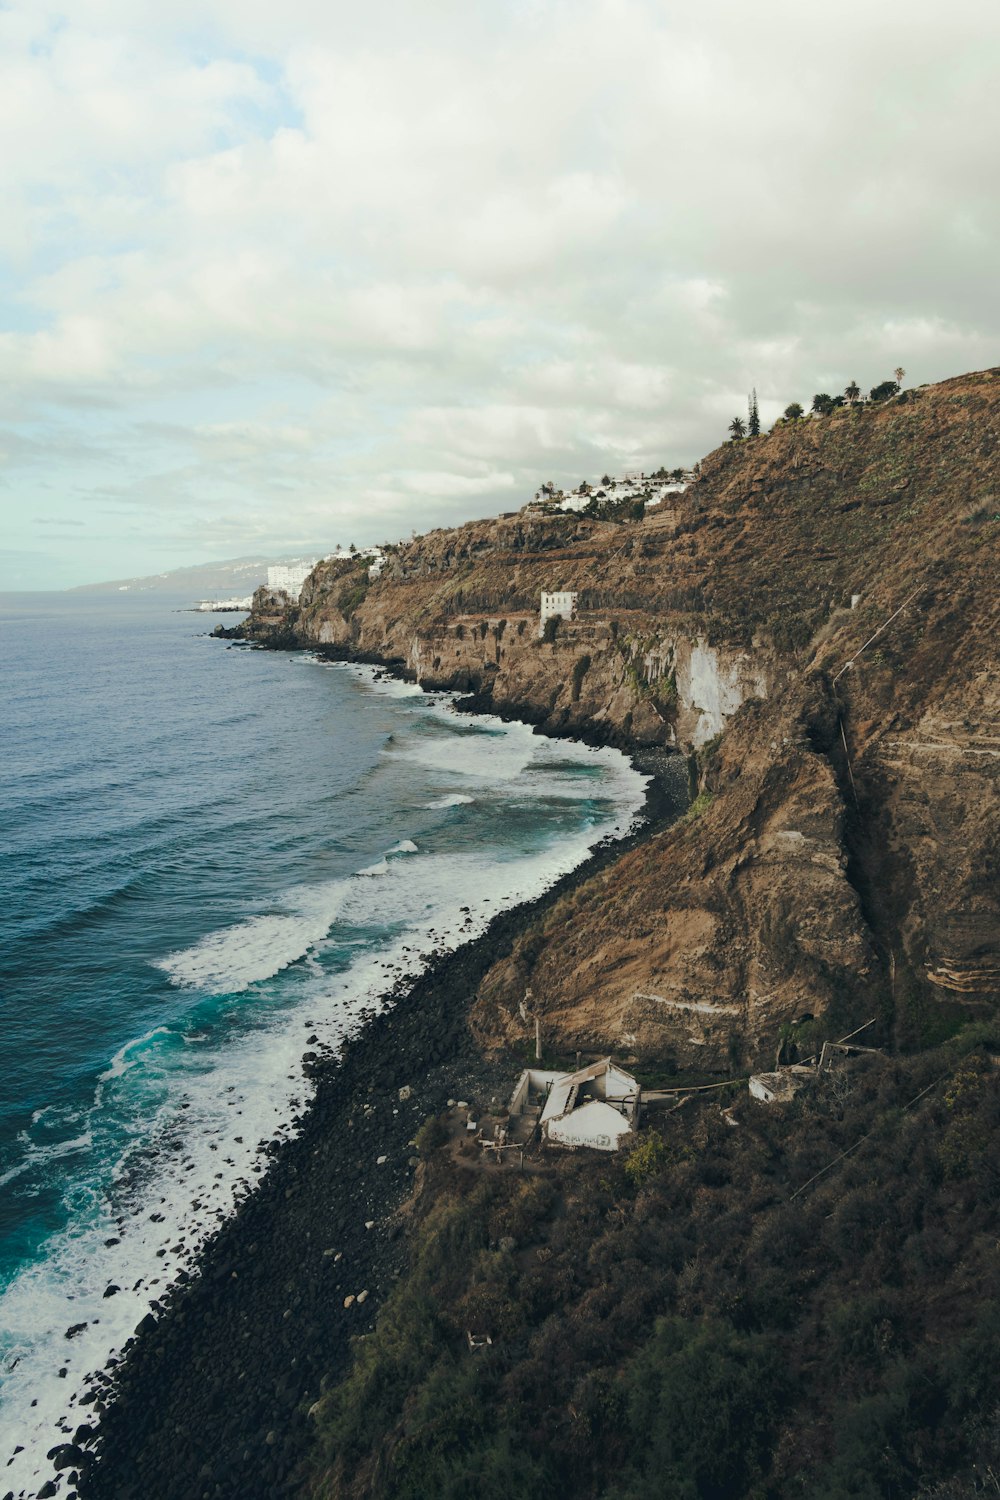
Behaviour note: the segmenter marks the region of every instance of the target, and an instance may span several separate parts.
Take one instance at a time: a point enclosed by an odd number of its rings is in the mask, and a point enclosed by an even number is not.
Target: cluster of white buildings
[[[298,600],[304,582],[315,566],[317,559],[306,562],[268,566],[267,575],[267,587],[271,590],[282,590],[292,598]]]
[[[269,566],[267,572],[267,587],[271,590],[281,590],[297,602],[306,579],[317,565],[317,558],[307,561]],[[368,558],[368,577],[373,580],[379,576],[385,561],[381,548],[375,546],[353,551],[336,550],[327,557],[333,559],[355,558],[360,561]]]

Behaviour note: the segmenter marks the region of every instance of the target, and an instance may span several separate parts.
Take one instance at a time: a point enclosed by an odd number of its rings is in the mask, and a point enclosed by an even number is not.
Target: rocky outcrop
[[[630,852],[523,936],[480,984],[472,1020],[483,1042],[521,1041],[538,1012],[553,1046],[720,1068],[809,1046],[811,1037],[877,1018],[881,1035],[907,1045],[932,1039],[964,1016],[1000,1003],[1000,911],[997,898],[998,766],[997,434],[1000,429],[1000,370],[922,388],[886,404],[793,423],[711,454],[670,514],[617,522],[532,510],[421,537],[392,551],[377,581],[350,559],[318,566],[294,608],[271,596],[257,598],[246,634],[262,643],[296,643],[385,662],[428,686],[458,688],[553,731],[629,745],[670,745],[688,754],[698,799],[688,819]],[[539,594],[556,588],[578,592],[578,614],[539,637]]]
[[[703,793],[683,822],[655,835],[564,901],[542,926],[526,933],[483,982],[473,1010],[473,1027],[485,1044],[521,1042],[539,1014],[549,1047],[562,1052],[610,1047],[623,1057],[717,1070],[774,1056],[777,1040],[822,1016],[846,1032],[860,1013],[880,1009],[882,981],[879,962],[857,893],[849,880],[843,795],[830,759],[814,742],[829,736],[829,688],[816,678],[803,711],[798,687],[769,713],[755,707],[738,716],[710,765],[711,792]]]

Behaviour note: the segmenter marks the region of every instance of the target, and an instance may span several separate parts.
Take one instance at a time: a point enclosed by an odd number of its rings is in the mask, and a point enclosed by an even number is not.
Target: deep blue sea
[[[308,1037],[336,1047],[402,973],[417,973],[430,949],[475,936],[498,909],[542,891],[605,834],[629,826],[642,802],[644,782],[618,753],[545,740],[523,726],[455,714],[449,697],[378,679],[371,669],[323,664],[304,654],[267,653],[208,639],[215,618],[182,611],[185,601],[149,594],[0,596],[0,658],[3,677],[0,904],[0,1490],[33,1495],[49,1449],[84,1418],[75,1404],[88,1373],[103,1368],[179,1269],[262,1169],[259,1147],[286,1133],[310,1092],[300,1062]]]

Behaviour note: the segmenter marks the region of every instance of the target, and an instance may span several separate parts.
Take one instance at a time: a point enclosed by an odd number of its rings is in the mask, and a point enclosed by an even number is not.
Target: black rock
[[[57,1446],[48,1452],[46,1456],[53,1464],[57,1471],[68,1468],[74,1467],[86,1462],[86,1455],[83,1450],[74,1443],[65,1443]]]

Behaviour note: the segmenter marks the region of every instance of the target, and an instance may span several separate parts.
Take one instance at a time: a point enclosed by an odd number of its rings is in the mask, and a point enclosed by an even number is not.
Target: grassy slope
[[[1000,1087],[979,1032],[915,1059],[876,1063],[780,1110],[764,1109],[741,1095],[726,1122],[717,1104],[663,1118],[643,1170],[589,1155],[550,1158],[542,1175],[474,1171],[432,1152],[412,1234],[413,1270],[383,1308],[375,1335],[359,1343],[353,1374],[322,1401],[307,1493],[326,1500],[503,1497],[565,1485],[582,1500],[712,1497],[846,1497],[971,1496],[990,1466],[1000,1475],[1000,1374],[993,1353],[1000,1328],[996,1247],[1000,1230]],[[790,1193],[865,1135],[870,1137],[794,1202]],[[465,1330],[491,1333],[492,1348],[471,1354]]]

